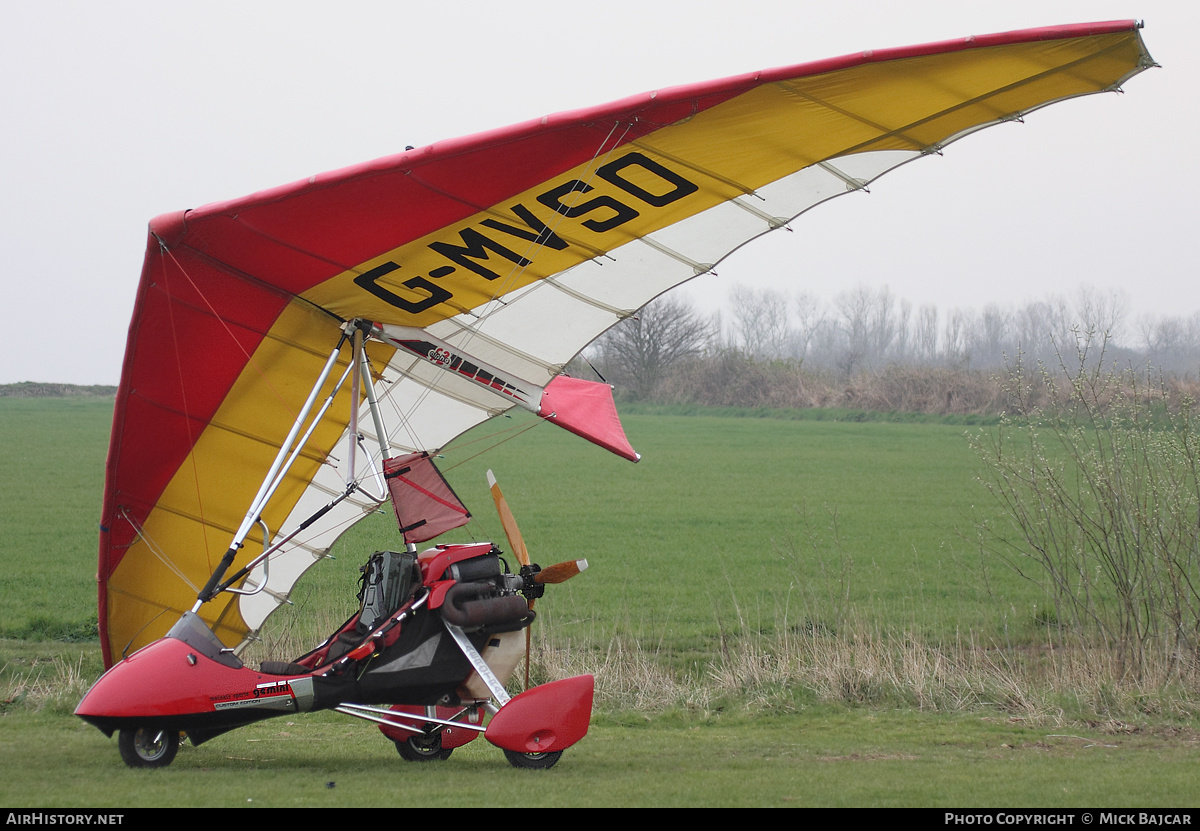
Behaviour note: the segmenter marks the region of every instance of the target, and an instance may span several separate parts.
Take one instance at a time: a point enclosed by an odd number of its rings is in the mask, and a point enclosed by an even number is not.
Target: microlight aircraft
[[[467,522],[470,515],[433,464],[438,450],[472,426],[519,406],[633,462],[638,459],[619,422],[610,386],[564,375],[568,362],[598,336],[674,286],[715,269],[732,251],[832,198],[865,188],[881,175],[990,125],[1016,120],[1050,103],[1115,89],[1153,64],[1134,20],[1026,30],[852,55],[659,91],[418,149],[241,198],[157,217],[151,223],[115,410],[102,511],[99,557],[99,623],[107,671],[79,704],[77,714],[117,740],[130,766],[169,765],[183,736],[196,745],[254,720],[327,708],[376,722],[406,760],[441,759],[480,733],[519,767],[548,767],[586,734],[595,690],[592,676],[561,679],[510,696],[505,688],[526,649],[535,598],[586,565],[571,559],[543,569],[532,563],[497,483],[491,484],[515,564],[494,544],[423,544]],[[399,525],[396,552],[381,552],[364,566],[361,610],[309,654],[248,666],[239,658],[306,569],[326,555],[340,532],[390,499]]]

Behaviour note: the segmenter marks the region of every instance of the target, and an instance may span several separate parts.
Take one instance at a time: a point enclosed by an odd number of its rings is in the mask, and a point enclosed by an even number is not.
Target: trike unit
[[[511,764],[521,767],[548,767],[586,734],[592,706],[593,678],[585,675],[539,686],[511,698],[504,687],[524,652],[524,631],[535,618],[529,601],[543,592],[536,565],[511,575],[502,568],[501,552],[490,543],[437,546],[421,554],[380,552],[365,565],[362,609],[315,650],[291,662],[264,662],[257,671],[244,665],[194,612],[185,613],[166,637],[130,655],[108,671],[80,703],[77,714],[110,735],[118,731],[121,755],[131,766],[164,766],[174,759],[181,733],[197,745],[235,728],[280,715],[331,709],[377,723],[406,760],[446,759],[452,750],[481,734],[505,752]],[[393,608],[380,608],[375,577],[396,565],[416,578]]]

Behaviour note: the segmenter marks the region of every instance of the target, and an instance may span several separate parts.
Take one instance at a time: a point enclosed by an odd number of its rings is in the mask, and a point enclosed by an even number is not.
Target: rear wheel
[[[504,753],[509,763],[516,768],[529,769],[548,769],[554,766],[562,756],[563,751],[558,751],[539,753],[522,753],[505,749]]]
[[[174,759],[178,750],[180,738],[178,731],[152,728],[133,728],[119,731],[118,745],[122,759],[128,766],[136,768],[158,768],[168,766]]]
[[[414,735],[402,740],[395,740],[394,743],[400,756],[407,761],[441,761],[449,758],[453,749],[442,749],[440,732],[433,733]]]

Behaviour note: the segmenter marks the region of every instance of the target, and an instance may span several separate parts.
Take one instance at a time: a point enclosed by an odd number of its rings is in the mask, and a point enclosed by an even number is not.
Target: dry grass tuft
[[[996,647],[968,637],[951,643],[931,643],[905,632],[891,632],[852,621],[838,630],[779,628],[773,635],[747,630],[725,635],[725,647],[705,664],[681,671],[672,655],[620,637],[593,637],[576,642],[537,632],[532,651],[531,681],[535,684],[580,674],[595,675],[597,711],[655,714],[676,711],[703,713],[733,708],[750,712],[789,711],[815,701],[866,707],[906,707],[928,712],[998,713],[1007,718],[1042,724],[1081,722],[1118,732],[1150,720],[1163,723],[1200,717],[1200,667],[1190,665],[1182,675],[1178,658],[1144,666],[1137,676],[1124,670],[1118,656],[1102,650],[1055,646]],[[93,681],[80,659],[40,660],[30,666],[7,664],[0,672],[0,711],[14,707],[71,712]],[[285,630],[253,648],[267,655],[299,655],[296,643],[311,647],[314,642],[306,633]],[[525,672],[519,667],[510,685],[516,693]]]
[[[731,648],[716,656],[702,673],[669,671],[670,657],[645,651],[636,644],[614,640],[605,651],[538,639],[534,648],[534,681],[591,672],[597,678],[597,707],[658,712],[680,708],[697,712],[733,704],[748,710],[792,710],[805,701],[835,702],[864,707],[909,707],[929,712],[998,712],[1011,719],[1048,724],[1076,721],[1123,723],[1144,718],[1187,719],[1200,715],[1200,670],[1181,680],[1176,664],[1165,664],[1136,678],[1123,671],[1119,660],[1094,650],[996,648],[970,640],[946,644],[927,643],[906,633],[888,633],[861,626],[836,635],[814,630],[770,636],[751,634],[730,638]]]
[[[72,712],[94,681],[83,670],[83,655],[74,661],[61,658],[38,662],[28,668],[5,665],[0,671],[0,712],[16,706],[35,711],[47,710]]]

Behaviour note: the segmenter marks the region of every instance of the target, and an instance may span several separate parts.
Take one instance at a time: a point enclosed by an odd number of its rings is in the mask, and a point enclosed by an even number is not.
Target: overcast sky
[[[80,2],[0,0],[0,206],[5,323],[0,330],[0,384],[26,380],[115,385],[151,217],[237,196],[425,144],[660,88],[862,51],[1038,26],[1142,18],[1146,43],[1161,67],[1132,79],[1125,94],[1092,96],[1034,113],[1025,123],[999,126],[951,146],[943,157],[918,161],[878,181],[870,193],[836,200],[733,258],[712,277],[683,289],[700,304],[717,302],[732,284],[814,291],[826,298],[854,285],[887,286],[899,297],[949,310],[1068,294],[1083,284],[1126,292],[1136,314],[1189,314],[1200,310],[1200,282],[1195,264],[1196,187],[1200,182],[1200,51],[1194,46],[1200,9],[1196,0],[876,2],[863,0],[715,3],[610,0],[600,4],[558,2],[224,2]]]

